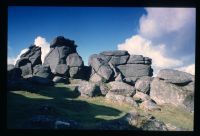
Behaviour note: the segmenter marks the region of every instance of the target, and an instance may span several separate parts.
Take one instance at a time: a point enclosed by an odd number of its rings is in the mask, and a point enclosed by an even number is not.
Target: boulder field
[[[50,52],[46,55],[43,64],[41,60],[41,48],[35,45],[31,45],[25,53],[20,56],[15,65],[8,65],[7,70],[8,71],[7,78],[8,90],[16,90],[20,89],[33,90],[35,85],[53,85],[56,83],[61,83],[70,84],[74,81],[76,81],[76,90],[84,97],[95,97],[100,95],[105,96],[106,99],[118,103],[122,103],[124,102],[136,107],[140,107],[146,110],[160,110],[159,106],[163,104],[171,104],[176,106],[180,106],[191,112],[194,112],[194,75],[176,70],[170,69],[164,69],[159,71],[156,77],[153,77],[153,70],[151,66],[153,60],[151,58],[140,55],[131,55],[126,51],[122,50],[110,51],[104,51],[97,54],[93,54],[89,57],[88,66],[85,66],[81,56],[80,56],[76,50],[77,46],[73,40],[67,39],[62,36],[57,36],[50,45]]]

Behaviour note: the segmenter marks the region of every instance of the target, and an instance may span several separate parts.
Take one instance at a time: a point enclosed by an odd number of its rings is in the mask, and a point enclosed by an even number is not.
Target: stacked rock
[[[28,77],[32,75],[33,73],[33,68],[37,65],[41,64],[42,63],[41,60],[41,48],[36,46],[37,45],[31,45],[27,51],[25,53],[21,55],[19,61],[18,59],[15,65],[16,68],[20,68],[22,72],[22,77]]]
[[[53,80],[55,82],[62,82],[64,79],[67,82],[68,77],[75,78],[80,78],[79,76],[82,69],[84,65],[82,59],[78,54],[76,50],[76,46],[73,40],[66,39],[62,36],[57,36],[53,41],[50,46],[50,51],[45,58],[43,66],[50,66],[51,71],[54,75],[55,76]]]
[[[94,54],[90,56],[89,60],[89,64],[92,68],[92,73],[90,79],[91,81],[96,82],[107,82],[115,80],[120,81],[124,81],[126,82],[134,85],[136,80],[142,77],[147,76],[151,76],[153,75],[153,71],[151,67],[151,59],[147,57],[143,57],[142,55],[131,55],[126,51],[120,50],[122,51],[119,50],[115,51],[106,51],[102,52],[99,54]]]

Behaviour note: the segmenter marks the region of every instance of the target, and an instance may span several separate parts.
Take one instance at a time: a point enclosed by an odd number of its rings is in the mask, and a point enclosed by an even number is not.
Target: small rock
[[[140,104],[140,106],[141,108],[147,110],[152,111],[157,110],[161,110],[157,104],[151,100],[147,100],[143,102]]]
[[[122,82],[116,81],[112,81],[114,82],[110,82],[107,84],[110,88],[110,92],[112,92],[119,95],[129,96],[133,96],[135,93],[135,88],[134,87]]]
[[[53,82],[56,83],[67,83],[65,84],[69,83],[69,80],[68,79],[63,77],[56,76],[53,78]]]

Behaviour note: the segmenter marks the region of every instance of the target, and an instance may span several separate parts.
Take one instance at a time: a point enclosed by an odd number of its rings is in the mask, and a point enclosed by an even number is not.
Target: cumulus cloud
[[[165,53],[166,47],[164,44],[156,45],[156,46],[151,43],[151,41],[144,38],[139,35],[135,35],[128,39],[126,39],[125,43],[119,44],[118,47],[119,50],[126,50],[131,54],[141,55],[146,56],[152,58],[153,62],[152,61],[152,66],[160,68],[167,68],[176,67],[182,65],[182,61],[175,59],[167,57],[166,57],[164,53]]]
[[[139,23],[139,27],[138,34],[134,35],[131,37],[126,39],[125,42],[118,45],[118,50],[127,50],[131,54],[136,54],[146,56],[152,58],[153,62],[152,61],[152,66],[154,70],[154,77],[160,69],[169,68],[175,69],[180,68],[179,70],[187,72],[192,72],[193,67],[186,66],[184,59],[183,61],[184,56],[177,56],[182,52],[185,56],[189,55],[184,53],[188,51],[192,52],[193,49],[188,47],[188,43],[194,42],[195,40],[194,36],[195,32],[195,8],[145,8],[147,14],[143,14],[140,19]],[[191,60],[186,61],[195,61],[190,56]],[[182,51],[178,50],[182,47]],[[190,31],[188,34],[188,30]]]
[[[146,8],[147,14],[148,15],[144,15],[140,18],[140,22],[139,33],[147,38],[149,38],[160,37],[166,34],[178,31],[191,24],[195,22],[195,8]]]
[[[46,40],[46,39],[40,36],[39,36],[34,40],[34,44],[37,46],[41,47],[41,53],[42,51],[41,58],[43,64],[45,57],[48,53],[50,50],[50,45]]]
[[[42,62],[44,62],[44,59],[47,54],[48,53],[50,49],[50,45],[46,40],[46,39],[40,36],[39,36],[35,38],[34,43],[35,45],[41,47],[41,53],[42,51],[41,58]],[[24,50],[23,48],[17,57],[8,57],[7,62],[8,64],[12,64],[15,65],[17,60],[21,58],[19,57],[30,49],[26,48]],[[10,46],[9,49],[10,51]]]
[[[178,70],[189,73],[193,75],[195,75],[195,64],[191,64],[186,66],[184,66],[176,69]]]
[[[8,56],[7,62],[8,64],[12,64],[15,65],[18,59],[19,60],[21,58],[19,57],[30,49],[26,48],[22,50],[21,50],[20,54],[18,54],[16,58],[12,57],[13,58],[9,57]]]
[[[7,62],[8,64],[12,64],[15,65],[15,58],[8,57]]]

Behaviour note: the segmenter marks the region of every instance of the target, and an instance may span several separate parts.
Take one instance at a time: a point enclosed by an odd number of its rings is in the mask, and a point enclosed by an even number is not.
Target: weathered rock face
[[[31,62],[33,68],[35,65],[42,64],[41,57],[41,47],[39,47],[35,45],[32,45],[28,48],[30,49],[19,57],[22,58],[28,58]]]
[[[166,80],[164,81],[167,82],[177,84],[188,84],[190,82],[194,81],[194,76],[188,73],[179,71],[178,70],[166,69],[162,69],[162,71],[161,69],[157,75],[158,78]]]
[[[128,64],[124,65],[120,65],[116,67],[122,72],[122,74],[126,77],[137,77],[148,76],[152,76],[151,70],[151,66],[143,64]]]
[[[156,110],[160,110],[159,106],[153,101],[151,100],[147,100],[143,102],[140,104],[140,107],[145,110],[153,111]]]
[[[93,74],[97,73],[97,75],[101,76],[104,80],[108,81],[111,77],[111,76],[113,73],[113,72],[109,65],[108,66],[108,62],[105,56],[104,58],[100,56],[103,56],[101,55],[93,54],[95,55],[91,55],[89,59],[89,65],[92,67],[93,71],[93,72],[91,76],[92,78]]]
[[[118,104],[122,104],[125,103],[130,105],[134,107],[138,107],[138,105],[135,100],[131,97],[130,96],[126,96],[119,94],[117,94],[113,92],[110,91],[106,94],[105,98],[110,101],[120,103]]]
[[[194,90],[188,90],[188,87],[184,86],[179,86],[168,82],[168,79],[167,81],[159,79],[160,78],[154,78],[151,84],[151,86],[150,97],[154,100],[159,104],[163,104],[167,103],[172,104],[176,106],[181,106],[187,108],[185,109],[189,109],[193,110],[193,104],[192,104],[194,100],[193,98],[194,94]]]
[[[21,78],[21,76],[22,72],[20,68],[9,68],[7,75],[7,79],[10,80],[16,80],[20,78]]]
[[[15,65],[16,68],[20,68],[22,72],[22,75],[23,77],[28,76],[33,74],[33,68],[37,65],[41,64],[42,63],[41,60],[41,48],[36,46],[37,45],[31,45],[28,50],[28,51],[25,52],[25,53],[21,55],[19,61],[18,59]]]
[[[136,80],[141,77],[146,76],[151,76],[153,75],[153,71],[151,68],[151,59],[147,57],[143,57],[142,55],[131,55],[126,51],[119,50],[115,51],[106,51],[102,52],[99,54],[94,54],[90,56],[89,61],[89,66],[91,66],[93,70],[93,71],[91,75],[91,79],[92,81],[96,81],[98,82],[103,80],[105,82],[113,81],[114,80],[119,81],[123,81],[122,80],[126,82],[134,85]]]
[[[59,76],[66,77],[76,78],[80,78],[79,75],[81,71],[83,68],[84,64],[81,57],[80,57],[76,51],[76,47],[78,47],[75,45],[73,40],[66,39],[62,36],[57,36],[53,41],[50,46],[50,51],[45,58],[43,66],[44,65],[49,65],[52,73]]]
[[[50,46],[50,51],[45,58],[44,63],[44,65],[50,65],[50,66],[52,73],[55,73],[56,69],[56,66],[59,64],[66,64],[66,60],[68,55],[72,53],[75,53],[76,51],[76,47],[77,47],[74,43],[74,41],[67,39],[63,38],[65,37],[59,36],[57,37],[53,40],[53,41]]]
[[[15,67],[18,68],[20,68],[22,72],[21,76],[22,75],[24,77],[28,75],[32,75],[33,70],[32,72],[32,66],[31,61],[27,58],[20,58],[16,63]]]
[[[135,88],[132,86],[122,82],[114,81],[112,82],[110,82],[106,85],[111,89],[109,91],[113,93],[118,95],[129,96],[133,96],[135,93]]]
[[[55,69],[55,75],[63,75],[67,76],[68,70],[69,72],[69,67],[65,64],[58,64]]]
[[[78,90],[82,96],[92,97],[96,96],[101,95],[101,92],[99,86],[98,86],[94,83],[93,83],[86,81],[80,81],[79,84]]]
[[[150,89],[150,85],[152,78],[150,77],[144,77],[140,79],[136,82],[135,87],[137,90],[146,94],[148,93],[149,95]]]
[[[36,76],[37,76],[50,79],[52,78],[52,74],[49,66],[37,65],[33,68],[33,75]]]
[[[141,92],[136,91],[136,93],[133,97],[134,100],[142,102],[146,101],[151,100],[150,96]]]

